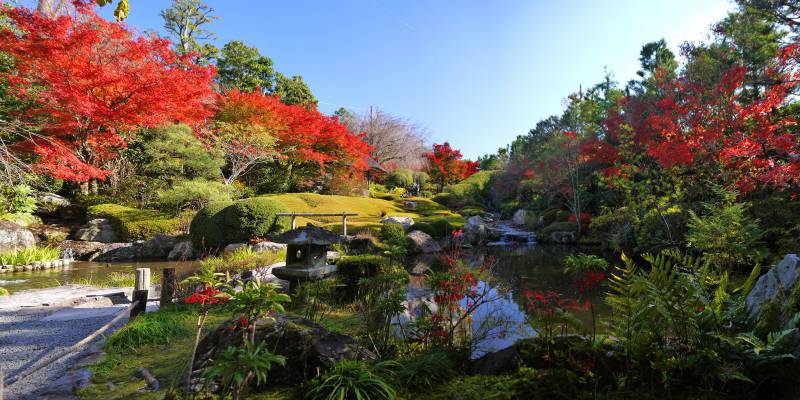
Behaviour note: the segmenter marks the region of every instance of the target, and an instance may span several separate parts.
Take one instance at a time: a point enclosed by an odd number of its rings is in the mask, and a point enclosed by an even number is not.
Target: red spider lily
[[[194,292],[189,296],[184,299],[184,303],[189,304],[194,304],[207,305],[224,303],[227,299],[226,297],[220,296],[221,292],[213,287],[206,287],[199,291]]]
[[[577,280],[573,283],[573,287],[577,290],[582,294],[588,293],[592,291],[598,287],[606,279],[606,275],[604,272],[588,271],[584,272],[582,278]]]

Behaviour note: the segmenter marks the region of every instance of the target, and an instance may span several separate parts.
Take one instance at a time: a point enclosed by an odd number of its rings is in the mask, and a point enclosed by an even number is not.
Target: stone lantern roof
[[[335,243],[340,243],[342,240],[341,236],[328,230],[308,224],[308,226],[302,227],[288,231],[272,238],[273,242],[297,245],[307,244],[320,245],[329,245]]]

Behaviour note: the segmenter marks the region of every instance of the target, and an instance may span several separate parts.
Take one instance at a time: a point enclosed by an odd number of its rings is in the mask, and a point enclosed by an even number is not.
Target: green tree
[[[274,87],[275,72],[273,66],[273,62],[269,57],[262,55],[256,47],[250,47],[238,40],[228,42],[223,47],[217,65],[219,82],[223,88],[228,89],[235,88],[244,92],[251,92],[261,87],[262,93],[270,93]]]
[[[142,134],[140,139],[142,156],[140,167],[140,173],[146,176],[162,179],[171,184],[177,180],[186,179],[198,179],[217,180],[221,178],[221,170],[225,161],[217,154],[211,153],[195,136],[192,129],[188,125],[177,124],[146,131]]]
[[[206,27],[220,17],[213,15],[214,10],[199,0],[173,0],[170,8],[161,11],[160,15],[164,20],[164,27],[173,39],[176,52],[183,55],[195,52],[199,53],[198,62],[208,64],[216,57],[219,51],[214,45],[205,42],[216,39],[216,34]]]
[[[273,93],[278,94],[283,102],[290,105],[297,104],[302,104],[308,106],[316,106],[318,102],[308,85],[303,81],[302,77],[297,75],[290,78],[280,73],[277,73],[276,82]]]

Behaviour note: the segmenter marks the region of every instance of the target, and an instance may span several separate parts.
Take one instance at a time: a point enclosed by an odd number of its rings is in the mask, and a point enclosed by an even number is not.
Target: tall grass
[[[201,262],[201,266],[205,268],[211,268],[217,272],[229,272],[233,274],[240,273],[244,271],[251,270],[261,267],[266,267],[280,261],[285,260],[286,255],[285,250],[275,252],[271,251],[265,251],[257,252],[246,246],[234,251],[226,255],[214,257],[209,257]]]
[[[99,287],[133,287],[135,284],[135,272],[116,272],[111,272],[104,276],[99,276],[91,275],[66,282],[65,284],[81,285]],[[160,275],[154,273],[151,277],[151,284],[160,283]]]
[[[5,265],[28,265],[34,262],[41,261],[50,261],[58,259],[60,256],[60,249],[47,246],[48,247],[41,247],[35,246],[29,248],[2,253],[0,255],[0,264]]]

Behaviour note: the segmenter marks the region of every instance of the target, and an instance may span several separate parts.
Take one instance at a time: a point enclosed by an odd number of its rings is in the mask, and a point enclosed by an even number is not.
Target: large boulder
[[[117,235],[112,225],[108,219],[102,218],[97,218],[89,221],[75,232],[74,238],[75,240],[84,241],[108,243],[113,243],[117,241]]]
[[[255,338],[256,343],[265,342],[270,350],[285,357],[287,363],[285,367],[277,367],[269,372],[270,384],[278,384],[295,385],[311,379],[345,359],[371,360],[376,358],[373,354],[359,346],[352,337],[337,333],[331,332],[318,324],[302,318],[281,315],[273,319],[258,320]],[[230,329],[235,326],[235,321],[228,321],[204,337],[199,344],[192,370],[192,389],[200,390],[205,382],[213,390],[219,387],[217,383],[203,381],[204,371],[230,346],[242,346],[242,332],[238,329]]]
[[[381,220],[382,224],[393,223],[403,226],[404,230],[408,230],[415,222],[414,222],[413,218],[406,216],[388,216]]]
[[[0,253],[10,251],[21,249],[25,249],[34,246],[35,240],[33,233],[29,230],[15,223],[7,221],[0,221]]]
[[[131,261],[137,259],[139,247],[133,243],[108,243],[100,247],[97,252],[88,257],[88,261],[106,262],[127,261]]]
[[[37,207],[37,211],[43,213],[51,214],[56,212],[60,209],[71,206],[71,202],[67,198],[53,193],[40,192],[35,195]]]
[[[228,255],[239,250],[250,246],[249,244],[245,243],[232,243],[227,245],[226,245],[223,250],[223,255]]]
[[[414,230],[406,235],[406,237],[411,243],[411,250],[417,253],[437,253],[442,251],[441,246],[428,234],[418,230]]]
[[[463,228],[464,239],[464,243],[476,245],[484,243],[487,239],[490,232],[484,219],[479,216],[471,216],[467,221]]]
[[[175,245],[170,251],[167,256],[168,260],[172,261],[185,260],[189,260],[195,258],[194,249],[191,240],[184,240],[175,244]]]
[[[760,312],[761,306],[765,303],[775,299],[782,290],[784,297],[793,291],[798,282],[800,275],[800,257],[794,254],[787,254],[779,263],[774,266],[765,274],[759,278],[747,297],[746,302],[747,307],[751,314],[757,316]]]
[[[173,236],[162,234],[157,234],[152,238],[142,243],[137,247],[137,258],[142,259],[162,259],[167,258],[172,250],[176,246],[177,239]]]
[[[525,210],[521,209],[519,209],[514,213],[512,218],[512,222],[514,225],[521,226],[526,225],[526,220],[527,214]]]

